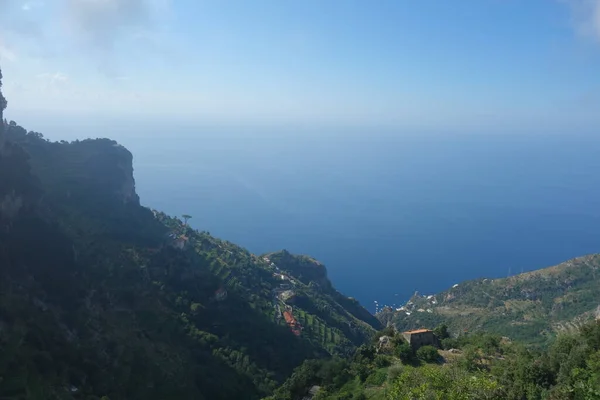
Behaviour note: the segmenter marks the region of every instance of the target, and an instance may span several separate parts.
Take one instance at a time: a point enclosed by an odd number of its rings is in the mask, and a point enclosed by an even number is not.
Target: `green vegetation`
[[[392,338],[393,347],[384,352],[377,342],[359,347],[352,358],[347,359],[308,361],[298,368],[287,382],[274,393],[273,400],[289,400],[302,399],[312,389],[316,392],[314,400],[367,399],[408,400],[423,399],[461,400],[465,399],[514,400],[585,400],[600,399],[600,320],[582,326],[580,331],[561,335],[553,341],[547,351],[541,351],[516,343],[504,340],[498,335],[483,333],[458,337],[452,352],[437,350],[426,345],[416,351],[418,360],[414,356],[405,362],[388,353],[396,354],[399,347],[403,347],[405,343],[396,334]],[[381,333],[375,337],[389,337],[389,332]]]
[[[438,361],[440,357],[438,351],[435,347],[431,346],[427,345],[429,346],[424,346],[419,348],[416,352],[416,355],[418,359],[424,362],[429,363],[434,363]]]
[[[597,289],[600,284],[600,255],[590,255],[565,262],[556,266],[501,279],[481,279],[463,282],[448,290],[432,296],[413,296],[403,310],[397,311],[387,310],[377,315],[384,324],[392,323],[400,330],[407,330],[425,326],[435,326],[443,322],[447,325],[449,331],[455,334],[479,331],[495,332],[512,339],[545,347],[559,332],[573,331],[594,317],[600,301],[600,293]]]
[[[431,366],[424,366],[420,368],[407,367],[402,373],[390,386],[387,397],[391,399],[403,400],[424,399],[462,400],[467,399],[479,400],[490,399],[501,399],[501,392],[498,382],[484,373],[471,373],[456,367],[443,368]]]
[[[392,326],[379,330],[382,324],[355,301],[333,289],[325,267],[314,259],[283,251],[257,256],[231,243],[192,229],[185,214],[183,220],[140,206],[132,173],[132,154],[109,139],[54,143],[13,123],[0,125],[0,399],[67,400],[260,399],[285,400],[416,399],[600,400],[600,322],[587,322],[600,300],[596,280],[600,256],[585,257],[548,269],[507,279],[469,281],[435,297],[414,297],[412,317],[387,311],[378,318],[404,328],[434,327],[443,350],[424,345],[415,351]],[[6,102],[0,93],[0,118]],[[535,342],[538,346],[525,345],[515,339]]]
[[[304,360],[350,354],[374,333],[380,322],[329,286],[325,292],[308,277],[297,277],[290,271],[286,280],[282,282],[269,262],[233,244],[194,230],[186,223],[192,216],[183,215],[184,221],[140,206],[132,173],[132,154],[112,140],[104,139],[52,143],[37,132],[28,132],[13,121],[0,131],[0,331],[0,399],[257,399],[272,393]],[[288,307],[306,326],[297,337],[281,315]],[[287,300],[278,297],[282,283],[290,286],[296,295]],[[288,254],[290,262],[304,258]]]

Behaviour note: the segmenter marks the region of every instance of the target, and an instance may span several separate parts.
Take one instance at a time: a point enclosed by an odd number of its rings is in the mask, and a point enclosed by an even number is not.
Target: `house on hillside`
[[[402,333],[402,335],[411,346],[415,350],[423,346],[429,345],[439,347],[439,341],[437,337],[432,330],[426,329],[419,329],[417,330],[407,331]]]
[[[285,310],[283,314],[285,320],[287,324],[291,329],[292,333],[297,336],[300,336],[302,327],[299,323],[294,317],[290,310]]]

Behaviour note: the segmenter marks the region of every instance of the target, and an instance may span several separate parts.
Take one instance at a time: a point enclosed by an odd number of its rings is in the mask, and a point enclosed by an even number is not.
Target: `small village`
[[[294,278],[282,271],[267,257],[263,257],[262,260],[273,272],[272,276],[278,281],[278,286],[272,290],[272,302],[274,310],[274,319],[278,322],[283,320],[290,329],[293,334],[297,336],[301,335],[303,327],[294,315],[294,311],[292,305],[288,303],[293,299],[296,294],[294,288],[298,283]],[[170,246],[178,250],[185,250],[189,242],[189,238],[186,235],[187,221],[192,216],[184,215],[185,219],[177,229],[170,232],[167,236]],[[228,293],[226,288],[235,280],[235,273],[230,273],[224,279],[222,285],[214,292],[213,301],[223,301],[227,299]],[[218,245],[219,248],[223,249],[222,245]]]
[[[409,316],[414,312],[425,313],[423,312],[433,313],[434,308],[438,305],[438,301],[435,295],[420,295],[417,291],[411,298],[411,299],[401,306],[397,307],[394,305],[380,305],[378,301],[374,301],[375,309],[375,315],[382,312],[401,312]],[[459,286],[458,285],[454,285],[453,289]]]
[[[274,269],[273,277],[282,282],[272,292],[273,305],[275,313],[275,320],[283,319],[294,335],[300,336],[303,328],[294,316],[292,306],[286,303],[295,296],[294,287],[298,284],[295,280],[280,270],[268,257],[264,257],[263,260],[268,265]]]

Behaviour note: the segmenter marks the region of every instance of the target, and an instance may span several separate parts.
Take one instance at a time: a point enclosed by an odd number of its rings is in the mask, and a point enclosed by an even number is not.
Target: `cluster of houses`
[[[303,327],[295,318],[293,314],[292,307],[284,303],[295,296],[295,293],[292,287],[296,284],[293,278],[292,278],[283,272],[267,257],[263,257],[263,259],[268,265],[274,269],[273,277],[281,282],[277,288],[273,289],[273,301],[276,312],[276,316],[279,318],[283,315],[284,320],[294,335],[300,336]],[[279,301],[283,302],[285,306],[285,310],[281,313],[279,305]]]
[[[438,301],[435,295],[426,295],[428,296],[419,295],[417,291],[413,296],[405,305],[398,307],[385,305],[380,307],[379,303],[375,300],[375,314],[382,312],[393,312],[393,311],[405,313],[408,316],[415,312],[422,312],[433,313],[433,309],[438,305]],[[456,288],[458,285],[455,285]]]

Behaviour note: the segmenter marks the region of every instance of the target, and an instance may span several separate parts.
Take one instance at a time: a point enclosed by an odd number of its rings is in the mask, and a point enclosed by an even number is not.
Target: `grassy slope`
[[[443,321],[456,333],[464,331],[484,330],[494,332],[527,342],[543,343],[555,332],[567,329],[571,329],[593,317],[600,303],[600,293],[597,289],[600,282],[600,255],[591,255],[574,259],[555,266],[502,279],[481,279],[464,282],[431,298],[416,296],[405,307],[412,313],[408,316],[405,311],[384,311],[377,317],[385,323],[391,322],[401,330],[422,327],[434,327]]]

